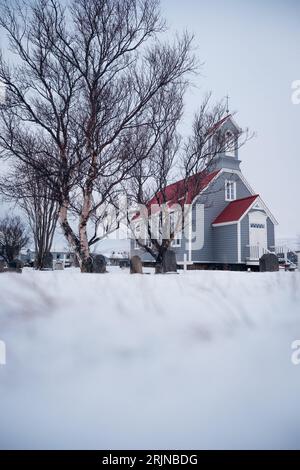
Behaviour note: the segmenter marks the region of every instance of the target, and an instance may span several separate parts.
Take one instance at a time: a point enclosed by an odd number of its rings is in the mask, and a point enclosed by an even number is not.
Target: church
[[[195,268],[228,268],[238,270],[243,270],[249,267],[258,267],[260,258],[263,254],[275,251],[275,227],[278,223],[274,216],[265,203],[261,195],[257,194],[248,182],[241,169],[241,162],[239,158],[238,137],[242,132],[231,114],[229,114],[217,124],[218,130],[231,136],[236,145],[231,149],[219,152],[214,161],[213,170],[205,176],[198,195],[193,199],[192,204],[193,224],[195,214],[197,214],[197,206],[201,205],[204,209],[202,219],[201,235],[204,239],[200,247],[183,236],[173,239],[172,248],[176,254],[177,264],[182,265],[187,263]],[[144,264],[151,264],[155,259],[132,239],[131,244],[131,254],[140,256]]]

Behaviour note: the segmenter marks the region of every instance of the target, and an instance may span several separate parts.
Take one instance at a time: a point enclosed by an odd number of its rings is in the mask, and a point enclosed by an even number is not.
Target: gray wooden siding
[[[213,165],[213,171],[220,169],[225,168],[232,170],[240,170],[240,165],[241,161],[236,158],[233,158],[229,156],[223,154],[219,156],[218,156],[215,161]]]
[[[198,197],[193,207],[193,220],[192,224],[194,232],[195,226],[195,222],[196,204],[204,204],[204,220],[200,229],[204,229],[204,245],[202,249],[192,249],[192,261],[197,262],[232,263],[238,263],[238,258],[237,251],[238,247],[237,236],[237,224],[216,228],[212,227],[212,223],[221,212],[229,203],[225,199],[225,180],[230,179],[236,181],[236,197],[239,199],[252,195],[245,185],[238,174],[234,174],[229,171],[221,174],[216,180],[203,194]],[[249,220],[248,215],[241,220],[241,262],[244,263],[249,255]],[[173,248],[176,253],[177,259],[180,263],[184,258],[184,253],[188,253],[188,245],[183,235],[181,242],[181,246]],[[275,246],[274,233],[274,226],[271,220],[267,218],[268,242],[268,247]],[[140,256],[143,261],[153,261],[153,258],[148,253],[144,253],[141,249],[137,250],[134,249],[134,241],[131,241],[132,255],[136,254]]]
[[[192,260],[199,262],[221,262],[215,254],[213,231],[212,223],[216,218],[229,203],[228,201],[225,201],[225,180],[230,179],[236,182],[236,195],[237,199],[249,196],[250,192],[241,179],[238,174],[234,174],[229,172],[223,172],[217,179],[214,184],[211,184],[207,190],[198,198],[196,203],[203,203],[205,206],[204,236],[205,244],[202,250],[192,250]],[[235,237],[232,241],[233,245],[237,243]],[[236,262],[234,257],[231,261],[228,258],[228,262]],[[232,251],[235,251],[235,246]]]
[[[238,253],[237,230],[237,224],[231,224],[233,225],[228,225],[216,227],[213,227],[213,233],[214,255],[214,261],[220,263],[238,263]]]
[[[275,245],[275,228],[273,223],[268,216],[267,221],[267,237],[268,249],[272,249]]]

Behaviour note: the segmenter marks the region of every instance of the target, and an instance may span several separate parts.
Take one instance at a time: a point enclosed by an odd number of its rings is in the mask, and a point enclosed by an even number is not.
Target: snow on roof
[[[252,204],[260,195],[254,195],[250,196],[230,202],[222,212],[218,216],[211,225],[221,224],[238,221],[242,216],[249,208]]]
[[[128,256],[129,256],[127,252],[113,252],[108,256],[112,259],[121,259],[128,258]]]

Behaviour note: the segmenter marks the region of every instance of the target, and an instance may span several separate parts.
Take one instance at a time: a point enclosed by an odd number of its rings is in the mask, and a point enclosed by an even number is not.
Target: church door
[[[267,217],[265,213],[261,211],[254,211],[249,213],[249,233],[250,249],[252,252],[252,258],[259,259],[264,253],[267,248]]]

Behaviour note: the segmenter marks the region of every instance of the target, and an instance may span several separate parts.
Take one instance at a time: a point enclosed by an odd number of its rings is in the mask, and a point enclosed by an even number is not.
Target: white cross
[[[229,100],[230,98],[228,94],[227,93],[226,100],[227,105],[226,108],[226,113],[229,114]]]
[[[194,264],[190,261],[187,261],[187,255],[185,252],[184,257],[183,265],[184,271],[187,271],[187,266]]]

